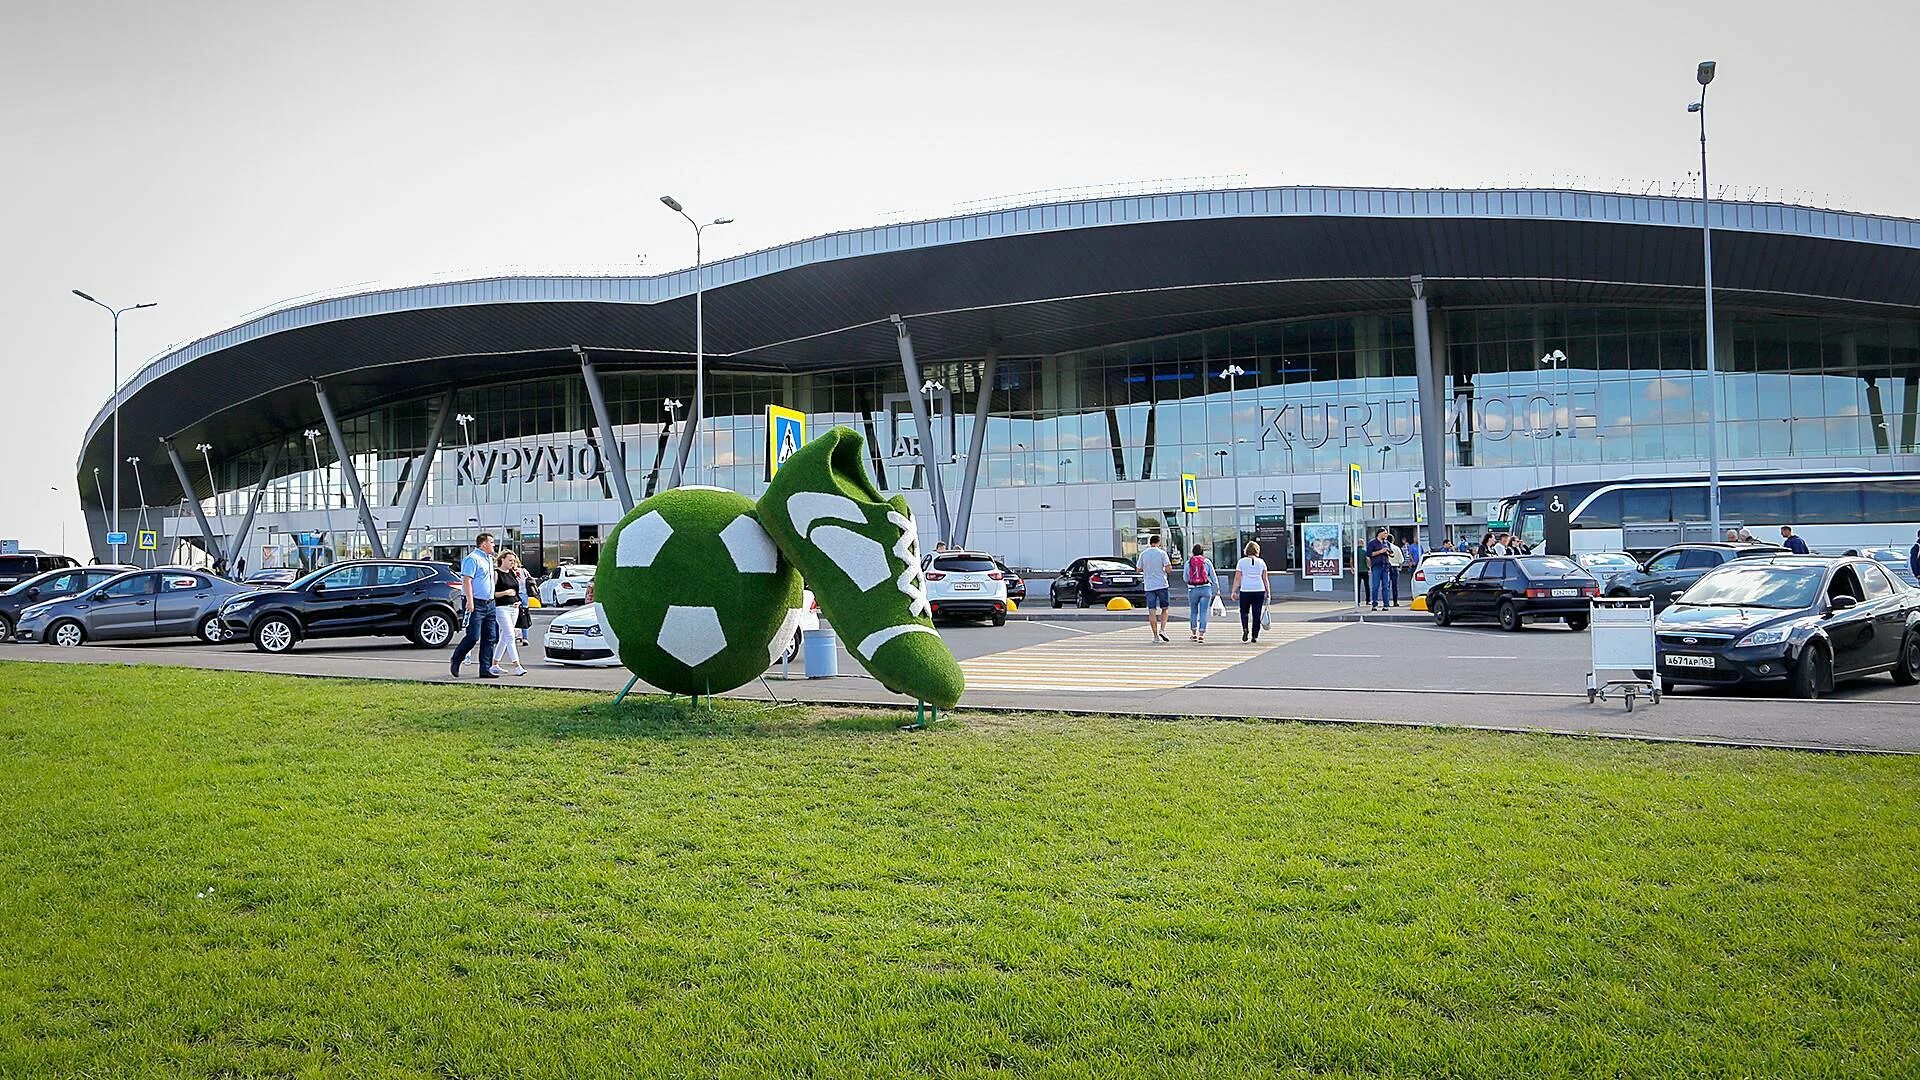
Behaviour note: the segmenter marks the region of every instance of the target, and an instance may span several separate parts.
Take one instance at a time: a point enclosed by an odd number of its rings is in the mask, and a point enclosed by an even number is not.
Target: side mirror
[[[104,602],[108,598],[106,592],[103,590],[92,594],[91,599],[96,602]]]
[[[37,598],[41,593],[41,589],[37,586],[33,586],[28,589],[26,595],[30,598]]]
[[[1847,610],[1856,607],[1859,603],[1858,599],[1850,595],[1842,595],[1831,598],[1828,609],[1830,613]]]

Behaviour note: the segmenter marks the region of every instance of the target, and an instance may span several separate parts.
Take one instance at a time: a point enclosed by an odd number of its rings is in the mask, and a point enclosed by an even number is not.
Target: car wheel
[[[1062,604],[1058,590],[1055,589],[1050,592],[1050,604],[1053,609],[1060,609]]]
[[[796,628],[787,648],[778,658],[778,662],[790,662],[800,657],[802,647],[804,630]]]
[[[1003,612],[995,615],[991,618],[991,624],[996,627],[1001,627],[1005,625],[1007,621],[1007,615]]]
[[[1906,636],[1894,667],[1891,672],[1893,680],[1899,685],[1910,686],[1920,683],[1920,632],[1910,631]]]
[[[12,621],[3,615],[0,615],[0,642],[8,642],[12,641],[14,628]]]
[[[228,635],[216,615],[208,615],[201,620],[196,628],[196,636],[203,642],[209,644],[218,644],[224,642]]]
[[[1570,630],[1577,632],[1585,631],[1589,627],[1590,617],[1584,616],[1570,616],[1565,619],[1565,623]]]
[[[1453,616],[1447,602],[1444,597],[1429,597],[1429,604],[1430,612],[1436,625],[1444,627],[1452,624]]]
[[[1499,624],[1504,631],[1515,632],[1523,629],[1524,623],[1518,608],[1511,600],[1501,602],[1497,612]]]
[[[1831,683],[1831,665],[1824,646],[1810,645],[1802,653],[1792,670],[1789,682],[1789,692],[1792,697],[1803,699],[1816,699]]]
[[[427,648],[435,648],[444,647],[453,637],[453,623],[450,615],[438,609],[430,609],[417,614],[413,621],[409,636],[417,645]]]
[[[272,615],[256,623],[252,635],[253,644],[260,651],[273,654],[282,654],[291,650],[298,639],[296,627],[286,616]]]
[[[79,622],[68,619],[56,623],[47,631],[46,640],[57,646],[65,648],[78,647],[86,642],[86,631]]]
[[[1082,590],[1077,593],[1076,599],[1078,607],[1083,609],[1088,607],[1091,602],[1086,590]]]

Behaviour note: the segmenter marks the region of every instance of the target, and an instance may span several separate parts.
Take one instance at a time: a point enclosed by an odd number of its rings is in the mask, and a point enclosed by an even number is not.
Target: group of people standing
[[[1265,615],[1265,603],[1270,593],[1270,572],[1260,556],[1260,544],[1249,540],[1243,548],[1242,557],[1234,569],[1228,598],[1237,602],[1242,621],[1242,642],[1257,642]],[[1169,616],[1171,555],[1163,549],[1160,535],[1153,535],[1137,562],[1143,577],[1150,639],[1158,643],[1171,643],[1165,632]],[[1220,589],[1217,573],[1202,544],[1194,544],[1183,568],[1188,595],[1190,640],[1195,643],[1205,642],[1214,601]]]
[[[512,551],[495,552],[495,536],[484,531],[477,536],[474,549],[463,558],[459,571],[466,620],[465,633],[451,656],[451,675],[457,679],[466,657],[477,648],[480,659],[479,679],[495,678],[505,674],[524,676],[527,672],[519,657],[518,646],[528,643],[527,633],[531,626],[530,602],[533,581]],[[511,663],[511,669],[503,669],[503,663]]]

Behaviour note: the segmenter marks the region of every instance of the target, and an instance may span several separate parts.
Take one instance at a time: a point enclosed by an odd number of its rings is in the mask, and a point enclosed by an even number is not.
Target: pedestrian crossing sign
[[[1197,478],[1195,474],[1183,473],[1181,477],[1181,487],[1183,510],[1187,513],[1197,512],[1199,508],[1199,502],[1197,492]]]
[[[782,463],[806,443],[805,416],[801,412],[770,404],[767,408],[768,424],[768,447],[766,477],[771,479]]]
[[[137,549],[143,551],[157,551],[157,531],[144,529],[137,532]]]
[[[1349,506],[1357,508],[1363,507],[1362,490],[1362,469],[1358,463],[1352,463],[1349,468]]]

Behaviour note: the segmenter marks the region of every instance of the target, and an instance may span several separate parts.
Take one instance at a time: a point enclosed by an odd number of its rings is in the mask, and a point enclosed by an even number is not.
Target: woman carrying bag
[[[1188,587],[1190,632],[1191,640],[1203,644],[1216,592],[1216,584],[1214,567],[1204,554],[1204,545],[1195,544],[1186,566],[1186,582]]]
[[[520,659],[516,641],[518,612],[526,597],[526,578],[513,552],[501,552],[496,561],[495,617],[499,620],[499,640],[491,671],[493,675],[509,674],[523,677],[527,672]],[[500,665],[509,659],[514,667],[510,672],[501,670]]]
[[[1270,583],[1268,567],[1260,557],[1260,545],[1255,541],[1248,541],[1244,547],[1244,555],[1236,566],[1234,586],[1238,600],[1243,630],[1243,642],[1257,642],[1263,623],[1263,613]]]

